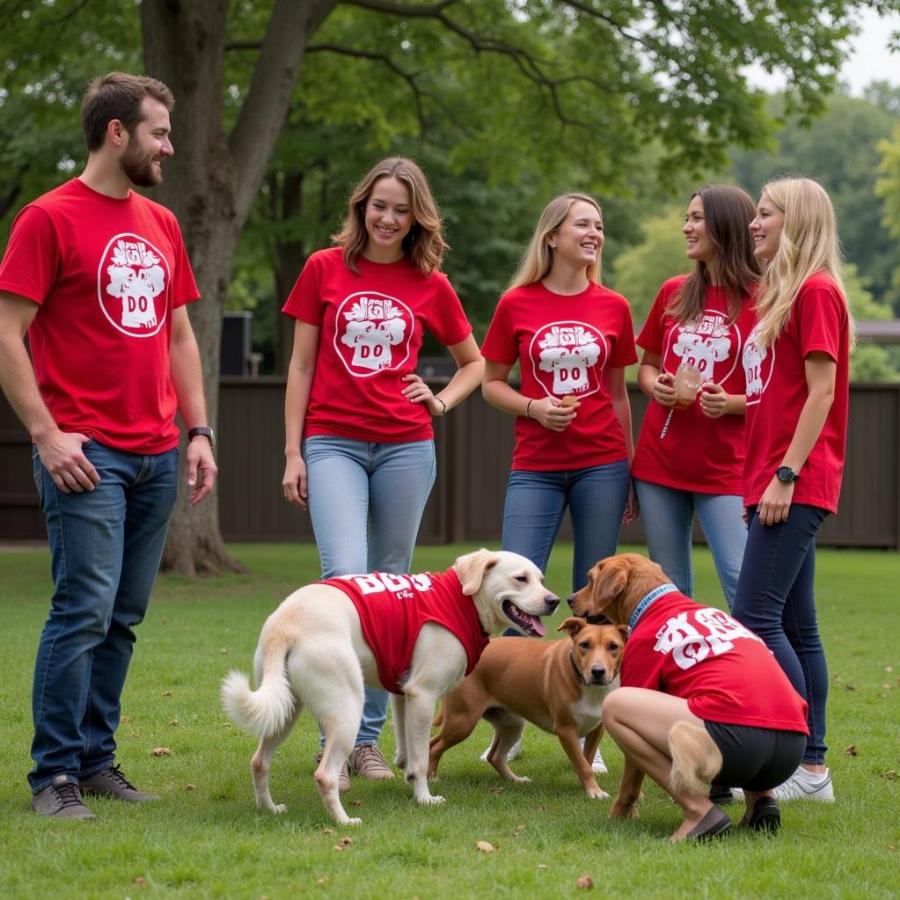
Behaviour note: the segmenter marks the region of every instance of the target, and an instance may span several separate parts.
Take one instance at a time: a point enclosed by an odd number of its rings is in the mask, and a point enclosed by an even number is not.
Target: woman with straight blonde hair
[[[520,267],[499,302],[481,349],[486,362],[482,392],[488,403],[515,417],[515,445],[505,501],[502,535],[502,548],[520,553],[545,570],[567,506],[571,516],[575,545],[572,575],[573,591],[586,584],[588,569],[599,559],[615,552],[621,523],[632,519],[636,513],[628,468],[633,452],[631,416],[624,375],[625,367],[636,361],[631,313],[627,299],[600,285],[600,259],[604,236],[602,212],[596,200],[584,194],[570,193],[551,200],[542,213]],[[509,384],[511,369],[519,361],[521,388]],[[598,754],[594,771],[606,771]]]
[[[408,573],[423,511],[435,479],[435,454],[431,418],[444,415],[480,384],[483,362],[459,298],[439,267],[445,246],[440,217],[423,171],[409,159],[394,156],[375,165],[352,191],[343,227],[333,238],[336,246],[311,254],[282,310],[296,320],[285,402],[286,462],[282,485],[284,499],[310,512],[324,578],[374,571]],[[350,772],[376,780],[394,777],[376,743],[386,717],[387,693],[367,689],[360,730],[349,758]],[[426,329],[448,348],[458,368],[448,384],[436,395],[415,371]],[[349,787],[349,773],[343,770],[341,790]]]
[[[849,398],[848,373],[853,327],[841,279],[840,253],[832,204],[824,188],[810,179],[788,178],[766,184],[750,227],[757,257],[765,263],[756,304],[758,321],[743,351],[747,393],[744,493],[749,529],[733,614],[765,641],[795,687],[807,700],[810,735],[801,765],[788,781],[774,790],[776,799],[834,800],[830,773],[824,762],[828,673],[817,621],[814,595],[815,535],[827,515],[837,510],[845,454]]]

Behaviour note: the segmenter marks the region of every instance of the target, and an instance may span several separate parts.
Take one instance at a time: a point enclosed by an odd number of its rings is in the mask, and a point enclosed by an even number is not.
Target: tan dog
[[[367,644],[357,607],[343,588],[315,582],[292,593],[264,623],[253,663],[257,690],[251,691],[246,675],[234,671],[223,680],[222,705],[232,721],[261,738],[251,764],[257,806],[281,813],[286,808],[273,802],[269,788],[270,760],[276,748],[286,738],[302,708],[307,707],[325,733],[324,753],[315,773],[316,786],[326,808],[339,824],[359,824],[360,819],[347,816],[338,794],[340,768],[352,750],[364,703],[364,685],[379,687],[380,648]],[[474,622],[477,640],[512,626],[526,634],[544,634],[538,616],[552,613],[560,601],[544,588],[542,572],[524,557],[513,553],[482,550],[459,557],[452,568],[458,578],[424,575],[347,576],[346,580],[362,585],[362,593],[394,594],[399,603],[412,603],[416,589],[436,594],[436,582],[456,585],[447,591],[446,602],[464,609],[470,598],[477,612]],[[443,803],[443,797],[431,795],[427,785],[428,739],[437,701],[464,677],[469,659],[462,641],[447,628],[430,619],[409,636],[411,650],[399,694],[393,694],[393,720],[397,744],[396,763],[403,768],[419,804]]]
[[[444,698],[440,720],[441,730],[431,741],[429,776],[435,778],[442,753],[468,737],[482,716],[491,723],[496,733],[487,758],[501,776],[515,783],[530,780],[516,775],[508,768],[508,752],[521,735],[526,720],[546,731],[556,734],[588,797],[601,799],[610,796],[598,786],[591,764],[602,733],[601,704],[607,693],[617,685],[617,677],[627,632],[624,626],[588,624],[583,618],[568,617],[558,628],[570,637],[552,642],[527,641],[513,636],[493,639],[472,673]],[[585,736],[584,750],[578,743]]]
[[[590,569],[586,586],[568,598],[569,605],[576,615],[587,617],[605,617],[614,622],[627,624],[638,603],[653,589],[670,581],[659,565],[638,554],[623,553],[601,560]],[[673,762],[669,779],[676,791],[687,789],[700,793],[705,792],[722,765],[722,754],[705,729],[683,722],[673,726],[668,735],[669,752]],[[610,817],[637,818],[636,807],[644,774],[627,755],[617,796],[610,810]]]

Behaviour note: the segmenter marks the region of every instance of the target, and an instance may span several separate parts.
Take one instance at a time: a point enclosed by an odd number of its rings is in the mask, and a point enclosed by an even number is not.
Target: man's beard
[[[132,184],[139,187],[154,187],[162,181],[162,170],[153,166],[153,154],[144,152],[134,143],[130,143],[120,159],[120,166],[123,172]]]

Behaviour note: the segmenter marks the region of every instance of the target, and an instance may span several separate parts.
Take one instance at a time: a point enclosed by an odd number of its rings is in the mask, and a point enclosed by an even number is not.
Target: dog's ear
[[[629,635],[629,629],[628,625],[624,624],[617,624],[616,627],[620,634],[622,638],[623,643],[627,643]]]
[[[498,563],[499,557],[497,553],[481,548],[480,550],[461,556],[455,561],[454,566],[462,586],[463,593],[468,596],[473,596],[480,588],[486,572]]]
[[[587,623],[587,619],[572,616],[567,618],[558,626],[557,631],[566,631],[571,638],[575,637]]]
[[[611,607],[627,587],[630,571],[627,562],[619,557],[610,557],[598,564],[594,577],[592,604],[592,613],[601,614]]]

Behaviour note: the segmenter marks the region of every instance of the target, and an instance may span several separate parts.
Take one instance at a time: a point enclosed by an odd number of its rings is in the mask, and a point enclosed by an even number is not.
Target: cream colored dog
[[[348,816],[340,800],[338,788],[340,768],[352,750],[364,703],[364,686],[379,687],[379,648],[367,645],[357,608],[343,589],[328,584],[312,583],[288,596],[263,625],[253,665],[257,689],[253,692],[244,673],[231,672],[222,683],[222,705],[232,721],[261,738],[251,763],[257,805],[279,814],[287,807],[273,802],[268,785],[272,753],[287,736],[304,706],[317,719],[325,737],[324,753],[315,773],[316,787],[328,812],[340,824],[358,824],[362,820]],[[397,745],[396,764],[403,768],[419,804],[441,803],[445,798],[430,794],[427,779],[430,727],[438,700],[463,678],[469,661],[463,644],[451,631],[433,621],[426,621],[418,632],[401,693],[392,695],[393,719]],[[511,626],[528,635],[545,633],[537,617],[553,613],[560,600],[544,588],[542,572],[527,559],[511,552],[481,550],[459,557],[453,566],[463,594],[473,602],[484,633],[497,633]],[[386,580],[400,591],[423,576],[386,576]]]

